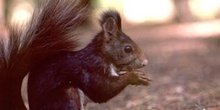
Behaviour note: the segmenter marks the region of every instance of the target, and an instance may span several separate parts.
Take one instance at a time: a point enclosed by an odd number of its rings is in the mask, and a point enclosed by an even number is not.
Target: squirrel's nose
[[[144,59],[142,63],[142,65],[143,67],[147,65],[148,64],[148,60],[146,59]]]

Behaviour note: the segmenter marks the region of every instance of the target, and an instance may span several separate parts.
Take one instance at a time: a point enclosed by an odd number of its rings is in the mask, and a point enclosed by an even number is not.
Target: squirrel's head
[[[130,71],[132,70],[141,68],[145,66],[148,62],[144,54],[134,41],[127,35],[122,31],[121,26],[121,19],[119,14],[115,11],[112,11],[112,10],[103,14],[101,21],[102,30],[103,36],[102,34],[103,39],[102,52],[108,60],[110,60],[112,64],[116,67],[118,71]]]

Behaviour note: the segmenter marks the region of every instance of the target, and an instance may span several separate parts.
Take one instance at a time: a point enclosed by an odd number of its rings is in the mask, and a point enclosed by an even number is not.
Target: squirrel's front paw
[[[143,85],[148,86],[151,80],[152,79],[148,78],[148,76],[142,72],[138,71],[132,71],[130,74],[129,83],[132,85]]]

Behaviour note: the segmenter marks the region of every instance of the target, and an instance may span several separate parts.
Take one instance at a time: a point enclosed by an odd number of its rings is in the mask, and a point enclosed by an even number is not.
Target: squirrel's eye
[[[133,51],[132,47],[128,45],[126,47],[125,45],[124,51],[127,53],[132,53]]]

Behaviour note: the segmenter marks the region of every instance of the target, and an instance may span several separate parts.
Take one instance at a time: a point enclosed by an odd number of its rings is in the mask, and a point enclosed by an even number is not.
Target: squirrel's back
[[[30,21],[24,31],[20,31],[19,27],[14,28],[13,26],[10,30],[8,38],[4,38],[0,36],[0,89],[1,87],[0,96],[0,110],[13,110],[11,109],[21,110],[25,109],[21,96],[21,84],[24,77],[29,71],[33,67],[37,66],[40,62],[49,57],[57,54],[63,51],[70,50],[77,48],[77,44],[76,35],[68,36],[71,32],[75,30],[84,22],[88,15],[88,10],[89,0],[44,0],[41,4],[39,9],[35,11]]]

